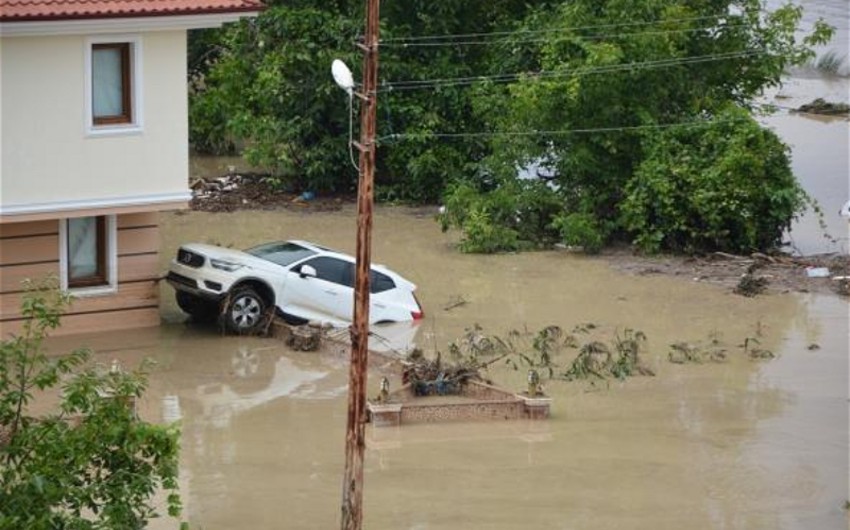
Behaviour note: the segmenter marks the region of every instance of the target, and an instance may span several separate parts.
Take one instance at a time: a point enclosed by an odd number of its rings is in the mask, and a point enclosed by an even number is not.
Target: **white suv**
[[[167,280],[175,289],[177,302],[181,309],[199,320],[221,318],[228,329],[241,333],[252,332],[261,327],[273,311],[290,320],[323,322],[338,326],[349,325],[353,317],[355,262],[353,257],[305,241],[286,241],[265,244],[243,251],[196,243],[182,245],[171,264]],[[416,286],[399,275],[378,264],[371,269],[370,323],[396,322],[422,319],[423,312],[414,294]]]

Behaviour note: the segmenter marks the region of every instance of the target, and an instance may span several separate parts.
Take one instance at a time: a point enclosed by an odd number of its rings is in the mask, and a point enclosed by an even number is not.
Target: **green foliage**
[[[506,252],[519,250],[520,246],[517,232],[513,229],[495,223],[490,213],[485,209],[472,209],[467,215],[462,227],[464,236],[460,244],[460,251],[467,253],[489,253]]]
[[[539,181],[509,179],[492,191],[484,193],[468,182],[460,182],[451,186],[445,197],[445,210],[439,219],[444,230],[453,227],[464,232],[460,247],[465,252],[491,253],[549,246],[557,239],[557,233],[552,224],[555,215],[563,209],[562,202],[558,194]]]
[[[557,229],[561,236],[563,243],[570,246],[576,246],[581,247],[586,253],[596,253],[600,251],[603,245],[605,238],[595,217],[591,215],[582,213],[572,213],[567,215],[561,214],[556,216],[552,223],[553,228]]]
[[[142,529],[147,521],[157,515],[150,500],[160,490],[166,490],[169,515],[179,515],[181,504],[177,495],[178,433],[174,427],[159,427],[140,420],[134,413],[134,404],[147,387],[145,371],[104,373],[86,365],[91,354],[82,348],[61,356],[46,356],[43,343],[47,333],[59,326],[60,316],[69,303],[68,296],[43,283],[26,294],[22,306],[22,315],[28,318],[21,334],[0,342],[0,529]],[[62,391],[57,409],[40,414],[39,398],[44,399]]]
[[[658,136],[699,138],[707,119],[728,112],[729,107],[749,108],[764,89],[779,84],[784,70],[814,58],[812,46],[827,43],[833,31],[819,20],[806,35],[800,29],[803,9],[789,4],[766,14],[759,0],[690,1],[686,0],[572,0],[568,2],[549,0],[416,0],[384,5],[382,11],[376,196],[384,200],[427,202],[457,193],[447,188],[457,181],[473,181],[475,193],[486,196],[444,223],[467,232],[468,250],[495,251],[544,246],[561,239],[578,242],[592,251],[611,238],[637,238],[646,249],[765,248],[775,244],[777,226],[787,225],[798,190],[779,186],[755,198],[760,203],[776,201],[765,221],[752,223],[746,235],[732,234],[728,245],[722,220],[689,218],[685,228],[658,227],[652,218],[645,228],[635,216],[638,204],[624,205],[630,187],[656,170],[669,176],[678,169],[662,167]],[[273,1],[259,17],[218,33],[217,39],[201,33],[191,43],[196,90],[191,99],[191,139],[196,148],[221,151],[240,145],[251,162],[266,168],[283,188],[353,191],[357,174],[349,169],[347,100],[328,74],[332,59],[341,58],[357,73],[361,58],[351,43],[362,29],[362,2],[297,0],[289,2]],[[517,189],[511,182],[520,168],[541,162],[554,172],[561,191]],[[391,89],[392,82],[480,77],[472,86],[436,84],[424,90]],[[416,35],[487,34],[428,46],[406,46],[397,39]],[[741,182],[751,168],[740,157],[728,155],[725,162],[730,180]],[[717,229],[707,236],[693,229],[704,223]],[[486,76],[522,73],[528,74],[489,81]],[[509,195],[526,192],[534,196],[518,198]],[[705,211],[691,209],[687,215],[703,215]],[[714,189],[696,191],[710,196]]]
[[[724,110],[705,127],[677,128],[653,134],[646,139],[646,155],[625,187],[625,197],[620,207],[624,226],[635,235],[635,243],[644,250],[652,252],[665,249],[689,252],[723,251],[742,252],[772,248],[779,244],[784,230],[805,205],[805,195],[791,172],[787,148],[772,131],[762,127],[743,110],[735,107]]]
[[[730,246],[723,220],[708,210],[693,211],[685,229],[679,229],[680,218],[639,220],[633,205],[623,206],[631,180],[648,178],[648,158],[657,152],[657,137],[683,136],[699,142],[707,119],[727,113],[730,107],[748,108],[765,88],[780,84],[782,74],[790,65],[801,64],[813,56],[811,45],[827,42],[832,31],[819,21],[805,38],[798,31],[803,9],[789,5],[765,15],[758,0],[707,2],[644,0],[636,3],[619,0],[578,0],[532,11],[522,23],[521,29],[551,31],[542,37],[543,42],[503,48],[506,63],[531,64],[548,76],[530,74],[513,83],[481,87],[476,112],[487,124],[487,129],[518,134],[494,135],[487,163],[489,173],[507,175],[531,161],[542,160],[555,172],[566,204],[563,217],[578,213],[595,219],[603,237],[637,237],[641,246],[648,249],[669,248],[692,250],[714,246],[770,248],[795,211],[799,188],[794,184],[776,184],[769,191],[752,194],[761,213],[764,203],[771,203],[769,217],[750,222],[747,235],[732,233]],[[737,153],[717,162],[726,171],[715,180],[728,179],[728,189],[749,178],[750,165]],[[677,181],[663,182],[679,171],[656,160],[660,172],[654,185],[678,189]],[[769,172],[780,181],[789,173],[787,159],[775,157]],[[654,229],[658,222],[674,224],[675,238],[666,237],[671,228]],[[702,223],[717,228],[714,234],[706,235],[697,229]],[[718,189],[693,189],[704,200]],[[558,131],[558,134],[523,134],[529,131]],[[640,66],[660,61],[667,61],[663,67]],[[577,230],[580,217],[565,226]],[[662,203],[651,207],[661,211],[669,205]],[[694,183],[697,187],[707,183],[706,179]],[[641,199],[649,205],[652,196]]]
[[[577,356],[561,377],[569,381],[584,379],[605,379],[613,377],[619,380],[634,376],[655,376],[654,371],[645,365],[641,359],[641,355],[646,352],[647,338],[643,332],[630,329],[625,329],[622,334],[616,334],[609,345],[600,341],[591,341],[582,345]]]
[[[356,54],[352,43],[360,26],[346,2],[318,7],[309,2],[286,2],[272,5],[256,19],[244,21],[219,35],[219,52],[190,101],[190,135],[193,146],[200,150],[219,151],[238,141],[244,148],[244,154],[251,163],[265,169],[285,187],[323,191],[350,191],[355,184],[356,172],[350,167],[348,146],[349,112],[345,95],[334,83],[330,75],[330,64],[336,57],[354,65]]]
[[[296,188],[347,191],[354,189],[356,174],[350,168],[348,147],[349,115],[346,97],[329,76],[332,59],[344,59],[359,80],[361,56],[353,44],[362,31],[362,2],[350,0],[323,2],[304,0],[286,2],[272,1],[258,18],[218,32],[216,39],[205,33],[193,35],[189,45],[192,62],[205,66],[193,70],[195,90],[190,99],[190,133],[192,145],[202,151],[221,152],[240,145],[249,160]],[[473,112],[473,93],[461,87],[422,91],[401,92],[379,91],[378,135],[384,138],[378,151],[377,196],[396,201],[436,202],[450,180],[473,173],[487,151],[487,141],[447,143],[433,139],[434,132],[479,131],[483,125]],[[506,0],[418,0],[382,5],[382,39],[388,41],[396,37],[492,31],[511,28],[530,8],[546,1]],[[485,49],[461,47],[409,48],[388,42],[381,47],[380,74],[382,81],[481,75],[496,67]],[[416,136],[408,141],[394,143],[389,136],[400,132]]]

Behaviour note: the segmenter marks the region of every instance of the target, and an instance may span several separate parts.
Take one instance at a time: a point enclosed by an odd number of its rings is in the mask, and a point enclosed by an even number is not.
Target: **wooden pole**
[[[350,330],[352,343],[350,365],[349,390],[341,518],[341,530],[362,530],[363,466],[365,447],[366,400],[369,324],[371,252],[373,193],[376,147],[376,127],[379,20],[379,0],[367,0],[366,13],[366,29],[364,42],[360,46],[364,52],[361,114],[361,137],[357,146],[360,151],[359,168],[355,290],[353,324]]]

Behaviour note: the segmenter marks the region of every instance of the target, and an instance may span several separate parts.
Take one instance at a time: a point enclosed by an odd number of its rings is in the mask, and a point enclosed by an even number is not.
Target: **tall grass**
[[[845,76],[850,75],[850,73],[845,67],[847,60],[847,55],[841,55],[835,50],[829,50],[828,52],[821,56],[814,59],[809,63],[811,67],[824,74],[836,76]]]

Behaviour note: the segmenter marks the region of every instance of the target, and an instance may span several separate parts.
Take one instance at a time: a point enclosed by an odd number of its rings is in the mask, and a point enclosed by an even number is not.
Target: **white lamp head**
[[[352,74],[350,70],[342,60],[335,59],[332,64],[331,71],[334,79],[338,86],[344,90],[350,95],[353,94],[354,82]]]

